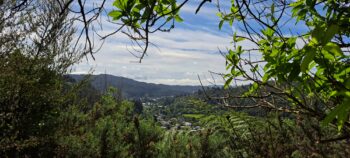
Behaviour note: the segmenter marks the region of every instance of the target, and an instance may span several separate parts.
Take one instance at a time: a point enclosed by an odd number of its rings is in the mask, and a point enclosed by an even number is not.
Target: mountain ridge
[[[105,91],[109,87],[113,87],[119,89],[122,93],[124,97],[129,98],[152,97],[161,97],[181,95],[190,94],[195,92],[201,89],[203,87],[199,86],[172,85],[160,84],[137,81],[129,78],[107,74],[92,75],[84,74],[70,74],[68,75],[76,81],[83,81],[87,76],[91,85],[97,90],[101,92]]]

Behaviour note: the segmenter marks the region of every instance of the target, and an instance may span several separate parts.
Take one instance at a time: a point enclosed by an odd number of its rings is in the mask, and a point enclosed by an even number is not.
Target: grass
[[[205,116],[204,114],[184,114],[182,115],[186,118],[192,118],[199,119]]]

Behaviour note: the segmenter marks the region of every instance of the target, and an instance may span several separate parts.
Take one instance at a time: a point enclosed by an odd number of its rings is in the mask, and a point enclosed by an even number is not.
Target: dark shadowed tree
[[[52,137],[56,126],[56,119],[59,115],[59,111],[68,106],[67,101],[67,95],[62,92],[63,75],[69,71],[69,67],[80,59],[82,55],[79,51],[75,51],[71,46],[71,42],[75,31],[70,20],[68,20],[68,12],[61,9],[58,3],[47,1],[29,1],[23,5],[19,5],[19,1],[1,1],[0,6],[0,79],[0,117],[1,123],[0,128],[1,134],[0,145],[1,155],[6,157],[49,156],[54,152],[55,145]]]
[[[132,102],[134,102],[134,110],[136,114],[142,114],[143,110],[143,107],[141,99],[136,99]]]

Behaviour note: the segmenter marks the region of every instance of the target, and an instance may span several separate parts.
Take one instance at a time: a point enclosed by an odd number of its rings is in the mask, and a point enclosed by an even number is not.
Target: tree
[[[82,54],[71,47],[71,43],[74,33],[74,29],[71,22],[67,19],[68,15],[68,11],[62,11],[58,4],[59,3],[44,1],[19,6],[13,1],[1,1],[0,6],[0,57],[0,116],[1,124],[0,129],[2,134],[0,142],[1,155],[10,157],[43,156],[51,156],[54,150],[55,145],[52,137],[57,123],[56,119],[60,110],[68,106],[69,95],[62,90],[63,82],[63,75],[69,71],[69,67],[80,59]]]
[[[111,88],[101,97],[100,101],[95,103],[92,108],[86,111],[83,111],[78,108],[80,106],[71,106],[61,114],[58,120],[62,123],[59,124],[60,128],[57,130],[56,134],[58,145],[56,149],[58,156],[87,157],[156,157],[156,148],[155,143],[161,139],[162,130],[151,121],[142,118],[135,114],[135,108],[132,102],[126,101],[120,101],[115,96],[116,90]]]
[[[78,97],[84,97],[79,86],[74,84],[70,85],[66,82],[65,74],[69,73],[72,65],[78,62],[89,53],[93,56],[96,51],[91,35],[97,33],[92,29],[95,22],[103,11],[105,0],[92,7],[86,7],[82,0],[56,0],[52,1],[44,0],[20,0],[16,1],[8,0],[0,0],[0,7],[0,105],[0,117],[1,121],[0,130],[1,134],[0,145],[0,155],[7,157],[48,157],[52,155],[59,144],[56,139],[54,134],[59,128],[57,124],[62,123],[59,119],[63,114],[73,106],[79,110],[89,110],[90,107],[85,105],[82,109],[74,104],[82,98],[75,99]],[[84,26],[80,28],[73,27],[80,24]],[[93,102],[95,99],[87,100]]]
[[[244,80],[252,84],[251,89],[241,96],[228,96],[216,98],[223,100],[227,107],[236,107],[236,105],[229,105],[227,99],[251,98],[257,104],[251,107],[261,107],[308,117],[312,117],[325,124],[337,125],[339,132],[343,134],[334,140],[349,138],[350,123],[348,115],[350,111],[350,89],[349,22],[350,12],[348,0],[300,0],[296,1],[286,0],[272,0],[268,1],[254,0],[232,0],[230,10],[225,13],[218,2],[218,15],[221,20],[219,24],[220,29],[226,22],[232,27],[242,27],[241,31],[236,31],[233,36],[233,47],[226,54],[228,72],[225,76],[227,88],[234,81]],[[159,31],[168,31],[174,27],[174,21],[182,22],[179,13],[182,6],[186,4],[187,0],[182,1],[158,0],[148,1],[134,0],[130,1],[122,0],[115,0],[113,5],[117,8],[109,14],[115,21],[119,20],[131,30],[128,35],[134,40],[140,40],[144,43],[140,58],[146,53],[149,42],[147,34]],[[248,42],[252,47],[247,48],[240,46],[240,42]],[[276,99],[288,102],[282,106],[274,103]],[[255,60],[249,57],[253,54],[258,54],[262,59]],[[292,31],[296,27],[306,27],[303,31]],[[203,0],[196,11],[198,12],[203,4],[210,1]],[[169,25],[168,29],[164,28]]]
[[[132,102],[134,102],[134,110],[136,114],[142,114],[143,112],[143,107],[141,99],[136,99]]]

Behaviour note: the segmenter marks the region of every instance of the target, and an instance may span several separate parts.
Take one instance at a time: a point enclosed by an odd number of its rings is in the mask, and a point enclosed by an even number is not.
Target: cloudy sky
[[[225,58],[219,53],[219,49],[224,50],[230,47],[232,30],[228,27],[221,32],[218,28],[218,23],[219,19],[216,15],[217,10],[214,4],[206,4],[196,16],[195,11],[198,5],[198,1],[193,1],[182,9],[181,15],[184,20],[184,23],[177,23],[175,28],[169,33],[160,32],[151,35],[150,39],[157,47],[153,46],[149,49],[148,54],[142,61],[142,63],[137,63],[138,59],[128,52],[130,48],[130,40],[124,34],[117,34],[109,38],[105,41],[101,50],[94,55],[95,61],[89,57],[73,67],[73,73],[80,74],[90,72],[92,69],[93,74],[99,74],[107,72],[109,74],[126,77],[140,81],[165,84],[178,85],[199,85],[198,74],[206,85],[214,81],[209,71],[221,73],[225,72]],[[115,30],[116,26],[106,23],[103,31],[107,33]],[[216,84],[222,84],[223,80],[218,76],[214,76]]]
[[[224,83],[223,79],[219,76],[212,76],[210,72],[225,73],[225,59],[219,52],[219,50],[226,50],[232,48],[232,32],[239,31],[240,26],[229,27],[228,24],[224,24],[222,30],[218,29],[219,19],[216,14],[218,11],[214,3],[207,3],[203,6],[198,14],[194,14],[201,0],[192,0],[184,6],[181,11],[181,16],[185,21],[181,23],[176,23],[175,28],[170,33],[159,32],[150,35],[150,41],[156,45],[149,48],[147,55],[142,61],[142,63],[138,63],[138,58],[134,57],[128,50],[132,50],[130,40],[126,35],[119,33],[106,39],[101,50],[94,55],[95,61],[89,56],[80,63],[73,67],[73,73],[78,74],[82,74],[90,72],[94,74],[101,74],[106,73],[118,76],[121,76],[145,82],[175,85],[199,85],[198,75],[206,86],[213,83],[220,84]],[[107,34],[116,30],[117,26],[104,21],[102,24],[104,28],[101,34]],[[228,9],[230,8],[230,0],[221,1],[221,7]],[[106,11],[110,11],[113,9],[112,4],[113,0],[108,0]],[[239,43],[247,48],[252,47],[250,43]],[[293,31],[298,30],[306,30],[302,27],[293,27]],[[282,31],[287,33],[291,30],[286,30]],[[289,24],[295,25],[293,21]],[[91,3],[99,1],[91,1]],[[260,56],[255,57],[260,59]]]

